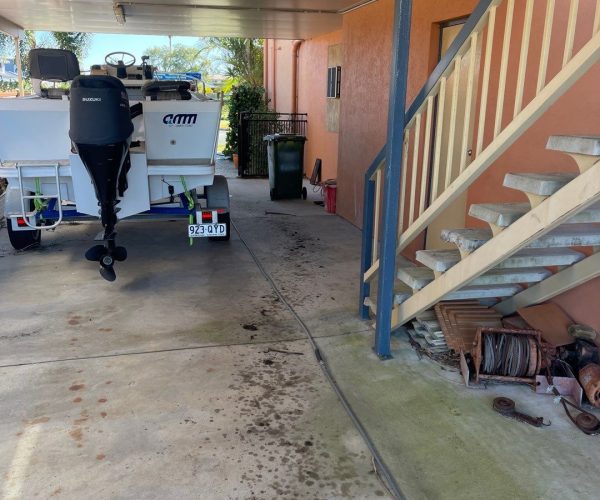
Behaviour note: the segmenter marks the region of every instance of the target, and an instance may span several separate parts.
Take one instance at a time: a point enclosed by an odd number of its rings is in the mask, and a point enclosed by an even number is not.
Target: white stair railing
[[[408,112],[404,136],[404,147],[398,228],[397,255],[413,241],[474,182],[566,92],[600,59],[600,0],[483,0],[445,57],[440,63]],[[372,258],[365,267],[364,282],[368,283],[377,277],[379,266],[377,252],[379,233],[372,230]],[[375,188],[372,214],[377,228],[383,190]],[[380,186],[383,163],[369,172],[370,178]],[[518,53],[515,78],[511,72],[511,55]],[[562,48],[558,57],[555,47],[561,44]],[[536,85],[529,84],[534,77]]]

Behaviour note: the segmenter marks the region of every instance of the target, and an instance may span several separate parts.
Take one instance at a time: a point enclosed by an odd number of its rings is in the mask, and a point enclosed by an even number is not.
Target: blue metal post
[[[392,75],[390,86],[386,163],[384,169],[384,179],[379,267],[375,342],[374,350],[381,359],[391,358],[390,338],[391,334],[391,320],[394,297],[398,219],[399,215],[399,200],[405,116],[411,18],[412,0],[396,0],[395,9]]]
[[[373,181],[366,177],[364,188],[363,226],[362,237],[362,250],[360,274],[360,292],[359,305],[360,317],[365,320],[370,318],[369,308],[364,305],[364,301],[370,294],[370,283],[364,281],[364,277],[365,273],[372,264],[372,245],[374,226],[373,216],[374,212],[375,192],[375,186]]]

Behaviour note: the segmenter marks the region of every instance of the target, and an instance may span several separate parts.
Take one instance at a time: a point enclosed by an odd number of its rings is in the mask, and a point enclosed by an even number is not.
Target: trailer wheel
[[[41,241],[41,230],[16,231],[12,229],[12,223],[10,219],[7,219],[7,229],[10,242],[14,249],[19,250],[23,250],[39,246]]]
[[[218,214],[218,223],[222,223],[226,224],[226,236],[218,237],[210,237],[209,240],[214,241],[229,241],[230,239],[231,229],[230,212]]]

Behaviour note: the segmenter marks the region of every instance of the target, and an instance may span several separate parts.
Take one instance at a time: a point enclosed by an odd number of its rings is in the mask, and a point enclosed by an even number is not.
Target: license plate
[[[188,226],[188,236],[192,238],[211,237],[221,237],[227,235],[227,229],[226,224],[222,223],[210,223],[208,224],[196,224]]]

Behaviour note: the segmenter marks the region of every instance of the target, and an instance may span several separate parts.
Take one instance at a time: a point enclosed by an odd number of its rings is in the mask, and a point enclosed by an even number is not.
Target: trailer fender
[[[219,175],[215,175],[213,184],[205,188],[208,209],[225,209],[229,212],[230,200],[227,179],[223,176]]]
[[[21,199],[21,193],[19,188],[13,187],[11,189],[10,184],[6,191],[5,198],[4,211],[4,215],[7,219],[7,220],[11,217],[18,216],[22,216]]]

